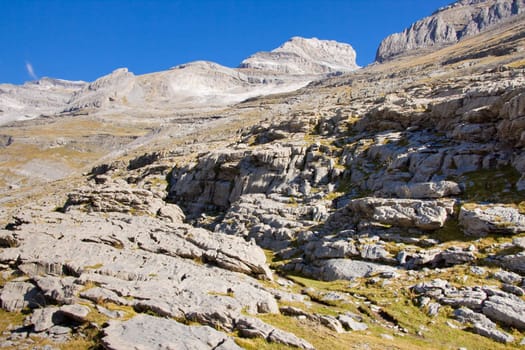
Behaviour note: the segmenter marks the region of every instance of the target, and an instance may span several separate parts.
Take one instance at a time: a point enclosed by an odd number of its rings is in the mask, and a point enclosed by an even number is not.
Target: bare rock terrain
[[[381,62],[413,50],[428,48],[434,46],[441,46],[454,43],[477,34],[510,18],[525,13],[525,2],[521,0],[492,0],[488,1],[470,0],[463,0],[439,9],[430,16],[416,22],[402,32],[393,34],[384,39],[379,46],[376,57],[376,61]]]
[[[81,348],[296,349],[415,349],[419,348],[520,349],[525,339],[525,123],[525,22],[516,18],[505,21],[445,46],[341,74],[332,74],[353,61],[348,46],[295,38],[275,51],[253,55],[245,67],[233,70],[204,61],[141,77],[120,69],[94,82],[68,87],[71,110],[3,126],[0,224],[0,347],[8,349]],[[227,84],[243,95],[260,77],[254,71],[274,60],[283,64],[266,84],[280,84],[277,80],[298,82],[294,69],[309,75],[329,74],[297,90],[255,97],[220,106],[195,105],[195,109],[166,110],[175,87],[166,83],[187,74]],[[62,179],[36,179],[39,167],[21,177],[23,168],[37,160],[53,168],[68,167]],[[461,1],[439,12],[464,9],[476,14],[480,8],[492,9],[492,1]],[[209,80],[198,80],[194,89],[215,95],[213,84],[205,91]],[[187,91],[188,103],[203,96]],[[321,62],[333,54],[338,57],[328,66]]]

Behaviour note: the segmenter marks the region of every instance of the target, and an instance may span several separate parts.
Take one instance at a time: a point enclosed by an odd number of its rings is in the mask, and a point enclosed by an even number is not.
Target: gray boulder
[[[285,332],[269,325],[258,319],[249,317],[240,317],[236,323],[236,328],[239,332],[241,336],[248,338],[263,338],[270,342],[278,343],[307,350],[314,350],[315,348],[305,340],[298,337],[291,333]]]
[[[499,205],[480,205],[475,207],[470,206],[461,208],[459,216],[459,221],[467,234],[478,237],[482,237],[488,234],[514,234],[525,231],[525,215],[521,214],[516,208]]]
[[[411,227],[426,230],[434,230],[443,226],[449,214],[453,213],[453,201],[447,200],[430,200],[394,199],[368,197],[352,200],[347,206],[350,213],[362,220],[364,219],[398,227]]]
[[[47,307],[45,308],[39,308],[35,309],[31,315],[26,319],[25,323],[29,325],[33,325],[34,332],[40,332],[45,331],[59,323],[61,318],[55,313],[58,311],[58,307]]]
[[[459,186],[456,182],[450,181],[438,181],[436,182],[431,182],[409,183],[405,185],[401,185],[395,188],[395,193],[398,197],[402,198],[425,199],[439,198],[452,196],[460,194],[461,190]]]
[[[503,324],[521,330],[525,330],[525,301],[517,297],[506,297],[497,295],[489,296],[489,299],[484,302],[482,311],[486,316],[495,321],[501,322]]]
[[[343,326],[345,329],[353,331],[363,331],[368,329],[368,327],[366,323],[360,322],[349,316],[345,315],[339,315],[337,318]]]
[[[499,280],[504,283],[509,284],[516,284],[521,282],[523,278],[519,275],[519,274],[503,270],[498,270],[500,271],[496,271],[493,275],[493,277]]]
[[[90,310],[87,306],[76,304],[72,304],[70,305],[65,305],[61,307],[58,311],[58,313],[64,317],[65,319],[69,319],[76,322],[85,322]]]
[[[101,341],[105,349],[112,350],[120,350],[135,349],[139,350],[160,349],[182,349],[195,350],[206,349],[239,350],[241,349],[233,340],[225,334],[215,330],[207,326],[189,326],[181,324],[174,320],[155,317],[147,315],[138,315],[127,321],[110,321],[108,327],[104,328],[104,336]]]
[[[454,310],[454,317],[459,321],[463,323],[471,324],[473,332],[478,334],[489,338],[499,342],[506,343],[513,342],[515,337],[505,332],[496,329],[497,325],[484,315],[480,313],[476,312],[464,307]]]
[[[525,275],[525,252],[519,252],[521,253],[499,256],[495,260],[504,268]]]
[[[33,279],[36,284],[41,290],[47,300],[51,301],[52,303],[65,304],[71,304],[76,291],[77,291],[78,287],[74,282],[74,277],[41,276],[35,276]]]
[[[321,269],[319,278],[326,281],[340,280],[349,280],[354,278],[369,277],[377,273],[388,272],[395,272],[395,268],[385,265],[369,262],[346,259],[328,259],[320,263]]]
[[[6,283],[0,291],[0,307],[5,310],[11,312],[18,312],[27,307],[33,308],[45,305],[45,299],[37,287],[30,283],[15,281]]]

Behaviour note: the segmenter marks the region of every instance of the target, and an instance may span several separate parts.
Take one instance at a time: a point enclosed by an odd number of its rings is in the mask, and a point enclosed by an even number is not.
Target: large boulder
[[[180,323],[174,320],[162,318],[142,314],[125,321],[110,321],[108,327],[104,328],[104,336],[102,339],[102,343],[105,349],[114,350],[137,349],[137,350],[162,349],[166,350],[171,349],[186,349],[191,350],[210,349],[233,350],[240,350],[241,348],[235,344],[232,338],[208,326],[188,326]]]
[[[459,218],[460,224],[464,227],[465,233],[473,236],[482,237],[491,234],[513,234],[525,232],[525,215],[521,214],[517,208],[494,204],[496,205],[473,205],[463,206],[460,211]]]
[[[341,280],[350,280],[355,278],[368,277],[385,272],[396,272],[395,268],[389,266],[376,263],[347,259],[329,259],[321,262],[321,267],[320,276],[316,276],[319,278],[326,281]]]
[[[405,185],[400,185],[394,190],[398,197],[402,198],[425,199],[439,198],[451,196],[460,194],[461,190],[458,184],[452,181],[438,181],[432,182],[409,183]]]
[[[404,199],[365,197],[349,201],[347,206],[330,217],[328,221],[328,225],[333,227],[342,226],[346,222],[376,222],[384,225],[391,226],[409,228],[415,228],[423,230],[435,230],[443,226],[447,218],[453,211],[453,200],[426,200]]]
[[[32,284],[27,282],[16,281],[6,283],[0,291],[0,308],[10,312],[18,312],[27,307],[34,308],[45,304],[45,300],[39,289]]]
[[[523,317],[525,314],[525,303],[521,298],[508,295],[494,295],[489,297],[489,299],[484,302],[482,311],[486,316],[495,321],[497,321],[507,326],[521,330],[525,330],[525,318]]]

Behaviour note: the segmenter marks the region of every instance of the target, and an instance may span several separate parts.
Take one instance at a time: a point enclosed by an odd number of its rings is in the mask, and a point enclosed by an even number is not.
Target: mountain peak
[[[246,68],[269,71],[279,73],[303,75],[331,74],[339,72],[347,72],[355,70],[359,68],[356,63],[356,54],[351,45],[331,40],[322,40],[315,38],[306,38],[294,36],[283,44],[270,52],[259,52],[242,61],[239,68]]]

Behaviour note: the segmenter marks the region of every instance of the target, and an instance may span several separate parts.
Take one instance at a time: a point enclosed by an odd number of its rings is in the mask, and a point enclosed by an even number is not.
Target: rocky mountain
[[[53,115],[62,112],[78,112],[84,110],[102,109],[117,111],[134,109],[168,110],[200,107],[204,108],[223,107],[256,96],[292,91],[304,86],[311,81],[332,75],[357,69],[355,52],[350,45],[331,41],[295,37],[270,53],[259,53],[243,61],[239,69],[228,68],[212,62],[199,61],[177,66],[165,71],[136,76],[125,68],[121,68],[91,83],[62,81],[46,78],[20,87],[6,84],[0,86],[0,124],[37,117],[41,115]],[[260,59],[269,55],[264,62]]]
[[[400,55],[414,50],[446,45],[454,43],[477,34],[491,27],[525,12],[525,1],[521,0],[462,0],[440,9],[430,16],[416,22],[402,32],[393,34],[384,39],[377,50],[376,61],[382,62]]]
[[[240,68],[253,69],[284,74],[301,75],[324,74],[338,74],[355,70],[359,68],[356,63],[356,54],[354,49],[350,45],[334,41],[320,40],[316,38],[308,39],[298,37],[294,37],[279,47],[269,52],[259,52],[242,61]]]
[[[67,103],[72,94],[82,89],[87,83],[78,81],[78,82],[47,78],[44,78],[37,81],[26,83],[20,86],[9,84],[0,84],[0,124],[3,124],[18,120],[30,119],[40,115],[52,115],[61,112],[64,107]]]
[[[7,349],[91,348],[286,349],[521,349],[525,341],[525,80],[525,20],[510,20],[443,48],[437,47],[313,82],[293,92],[254,97],[223,108],[166,110],[154,100],[155,90],[170,95],[169,85],[141,85],[141,79],[122,69],[107,77],[124,88],[113,91],[104,79],[87,90],[116,100],[60,114],[2,126],[0,229],[0,347]],[[111,105],[124,97],[141,107],[125,109]],[[183,67],[153,75],[179,74]]]

